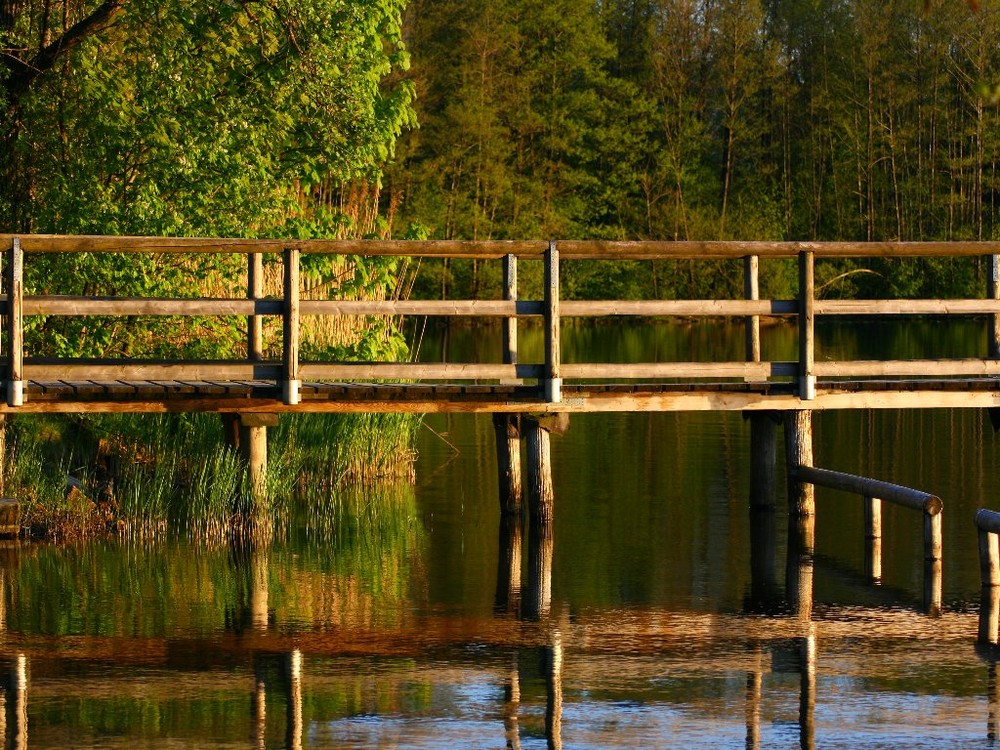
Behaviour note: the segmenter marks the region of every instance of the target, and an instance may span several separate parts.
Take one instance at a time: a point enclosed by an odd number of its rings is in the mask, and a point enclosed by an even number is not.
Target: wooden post
[[[799,255],[799,393],[801,400],[814,400],[816,395],[816,377],[814,373],[815,355],[815,346],[814,327],[815,323],[814,302],[815,297],[814,278],[814,253],[810,251],[801,251]]]
[[[811,483],[801,481],[795,474],[795,469],[800,466],[813,466],[812,425],[812,412],[808,410],[793,410],[785,413],[784,430],[785,434],[786,466],[788,474],[789,514],[794,515],[815,515],[815,491]]]
[[[769,608],[778,594],[776,563],[777,534],[776,530],[775,505],[776,426],[773,413],[752,413],[750,417],[750,438],[751,470],[749,499],[750,511],[751,599],[754,608]]]
[[[527,481],[529,512],[532,524],[540,526],[550,526],[553,518],[554,495],[551,472],[550,432],[540,423],[538,418],[525,416],[521,420],[527,448]]]
[[[517,350],[518,342],[518,325],[516,317],[509,317],[504,321],[503,332],[503,363],[508,364],[517,364],[518,358]],[[503,258],[503,299],[509,301],[517,301],[518,297],[517,262],[517,256],[510,254]]]
[[[865,529],[865,573],[870,582],[877,584],[881,582],[882,574],[882,524],[881,499],[864,495],[863,502]]]
[[[240,439],[239,446],[240,454],[247,466],[248,474],[254,498],[258,501],[266,499],[268,459],[267,452],[267,427],[277,427],[279,415],[270,413],[244,413],[239,415],[240,429]]]
[[[998,643],[998,634],[1000,622],[1000,586],[982,586],[981,591],[980,609],[978,627],[978,642],[985,645]]]
[[[226,446],[232,450],[239,451],[241,443],[240,436],[240,414],[229,412],[220,412],[219,416],[222,423],[223,437],[223,441]]]
[[[977,528],[981,582],[982,587],[1000,587],[1000,545],[997,534],[985,530],[981,528]]]
[[[550,241],[544,257],[545,310],[544,314],[545,328],[545,354],[544,399],[550,403],[557,403],[561,401],[561,389],[562,385],[560,360],[561,356],[560,333],[560,290],[559,255],[555,241]]]
[[[759,256],[750,255],[744,257],[744,291],[746,300],[760,300],[759,281]],[[761,361],[760,317],[755,314],[746,318],[746,357],[748,361],[757,362]]]
[[[19,238],[15,237],[12,241],[7,271],[8,327],[8,365],[7,404],[12,407],[24,405],[23,338],[23,254]]]
[[[988,276],[987,283],[987,299],[994,300],[1000,300],[1000,255],[987,255]],[[988,338],[988,356],[992,359],[1000,359],[1000,315],[993,314],[989,316],[990,326]]]
[[[924,512],[924,606],[927,613],[933,616],[939,616],[943,610],[943,596],[942,563],[943,554],[942,513],[939,511],[935,513]]]
[[[284,293],[283,344],[285,380],[283,384],[283,402],[288,405],[296,405],[300,403],[299,345],[300,338],[299,311],[299,250],[295,248],[286,248],[284,255]]]
[[[5,494],[5,479],[8,465],[7,460],[7,443],[6,438],[7,434],[6,425],[6,415],[0,414],[0,495]]]
[[[247,319],[247,347],[248,359],[252,361],[263,361],[263,318],[255,313]],[[263,280],[263,255],[259,253],[250,253],[248,257],[248,298],[256,301],[264,297]]]
[[[776,428],[774,413],[761,412],[750,414],[750,452],[751,466],[750,489],[750,508],[769,509],[773,510],[775,506]]]
[[[515,515],[520,518],[522,511],[522,473],[521,468],[519,416],[505,413],[494,413],[492,418],[495,434],[500,505],[502,515]]]

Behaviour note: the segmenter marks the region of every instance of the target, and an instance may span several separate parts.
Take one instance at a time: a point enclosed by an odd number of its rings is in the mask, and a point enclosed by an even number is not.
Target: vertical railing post
[[[991,300],[1000,300],[1000,255],[989,255],[987,259],[988,270],[987,293],[987,298]],[[1000,314],[990,314],[990,327],[988,341],[988,356],[992,359],[1000,359]]]
[[[815,352],[814,329],[815,322],[814,307],[815,292],[814,283],[814,253],[810,251],[800,251],[799,259],[799,395],[802,400],[814,400],[816,395],[816,378],[814,372]]]
[[[756,301],[760,299],[759,278],[759,256],[750,255],[744,257],[744,291],[746,300]],[[750,362],[761,362],[760,318],[758,315],[751,315],[746,318],[746,359]]]
[[[518,360],[517,352],[518,340],[518,326],[516,317],[512,316],[505,319],[503,329],[503,364],[516,365]],[[508,254],[503,259],[503,300],[516,302],[518,297],[517,258],[514,254]]]
[[[283,328],[283,361],[285,377],[282,396],[285,404],[294,405],[300,403],[299,343],[300,339],[299,310],[299,250],[295,248],[286,248],[284,252],[284,305]]]
[[[247,345],[248,359],[255,362],[263,361],[263,318],[255,312],[247,319]],[[256,302],[263,297],[263,254],[254,252],[248,255],[248,281],[247,290],[248,298]]]
[[[545,401],[556,404],[561,401],[560,350],[559,273],[559,255],[555,241],[550,241],[544,257],[545,307],[545,369],[543,383]]]
[[[8,306],[7,327],[9,352],[8,360],[7,404],[12,407],[23,405],[24,399],[23,346],[23,254],[19,237],[12,240],[7,271],[7,298]]]

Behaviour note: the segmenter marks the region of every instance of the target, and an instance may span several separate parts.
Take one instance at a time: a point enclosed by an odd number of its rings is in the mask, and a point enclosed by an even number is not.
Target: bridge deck
[[[551,403],[544,400],[537,385],[356,383],[303,382],[299,405],[283,404],[281,381],[157,381],[147,380],[27,381],[24,404],[15,408],[0,404],[0,412],[144,411],[149,412],[190,411],[217,412],[583,412],[824,409],[971,407],[1000,407],[1000,378],[956,378],[931,380],[851,380],[819,381],[814,400],[800,400],[794,382],[740,382],[625,384],[566,384],[561,402]]]

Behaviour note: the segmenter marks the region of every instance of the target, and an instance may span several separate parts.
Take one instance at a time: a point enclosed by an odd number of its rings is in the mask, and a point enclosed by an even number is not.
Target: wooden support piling
[[[774,413],[763,412],[750,414],[750,455],[751,465],[750,488],[750,508],[768,508],[773,510],[775,505],[776,428]]]
[[[536,417],[523,417],[521,423],[526,445],[526,472],[529,513],[533,528],[551,526],[553,518],[554,497],[551,460],[550,433]]]
[[[789,514],[794,515],[815,515],[815,492],[812,484],[801,479],[797,470],[801,467],[811,467],[813,463],[813,439],[812,410],[793,410],[784,413],[784,429],[786,460],[786,467],[788,475]]]
[[[778,594],[776,563],[777,540],[775,510],[776,422],[774,413],[755,413],[750,415],[750,440],[751,470],[749,500],[750,510],[751,598],[753,607],[766,610],[772,605]]]
[[[503,514],[522,515],[522,478],[520,444],[520,419],[518,415],[501,413],[495,413],[492,418],[495,433],[500,507]]]

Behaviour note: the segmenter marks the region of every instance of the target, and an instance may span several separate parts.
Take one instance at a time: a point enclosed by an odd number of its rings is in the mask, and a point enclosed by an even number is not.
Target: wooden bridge
[[[0,412],[193,411],[244,413],[355,411],[536,413],[606,411],[764,410],[1000,406],[1000,287],[996,243],[546,242],[368,241],[308,241],[78,236],[0,235],[5,280],[0,310],[5,315],[5,350],[0,357],[7,396]],[[166,299],[37,295],[24,288],[24,269],[36,253],[238,254],[246,257],[246,289],[238,297]],[[52,358],[25,351],[24,322],[31,316],[214,316],[247,330],[245,360],[169,360]],[[299,354],[302,316],[371,316],[456,316],[503,320],[504,347],[488,363],[304,361]],[[495,300],[352,300],[303,298],[299,260],[309,254],[475,259],[503,264],[504,286]],[[614,316],[740,318],[747,327],[746,357],[740,361],[685,362],[567,363],[561,360],[560,331],[563,318]],[[834,361],[816,355],[816,318],[830,316],[941,316],[989,316],[991,350],[965,359]],[[989,286],[982,299],[830,300],[816,298],[814,264],[827,258],[983,256],[989,265]],[[728,260],[743,265],[745,294],[741,300],[560,300],[560,262],[610,260]],[[759,320],[763,315],[796,320],[799,344],[797,361],[761,361]],[[758,264],[776,258],[798,258],[799,288],[797,299],[759,299]],[[517,320],[533,317],[544,321],[545,353],[541,362],[518,361]],[[531,300],[518,297],[518,263],[541,263],[544,269],[544,298]],[[280,256],[283,268],[282,296],[263,296],[263,256]],[[281,358],[264,359],[262,333],[265,318],[281,321]]]

